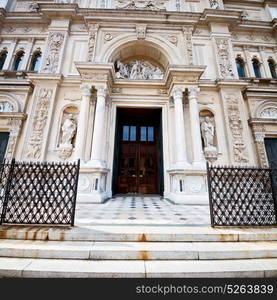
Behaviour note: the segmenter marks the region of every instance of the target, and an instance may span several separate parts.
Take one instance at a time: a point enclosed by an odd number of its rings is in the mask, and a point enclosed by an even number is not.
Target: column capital
[[[181,98],[182,100],[183,94],[183,88],[181,87],[175,87],[172,91],[171,95],[173,98],[175,100],[179,98]]]
[[[82,92],[82,96],[91,96],[92,92],[92,86],[89,84],[81,84],[80,87]]]
[[[189,99],[193,99],[198,98],[199,92],[200,92],[200,88],[195,86],[193,87],[189,87],[188,90],[188,97]]]
[[[107,88],[104,86],[98,86],[97,88],[96,86],[97,92],[97,97],[104,97],[104,99],[107,95]]]

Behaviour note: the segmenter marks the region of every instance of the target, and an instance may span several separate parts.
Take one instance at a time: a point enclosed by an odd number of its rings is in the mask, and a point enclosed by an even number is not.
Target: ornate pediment
[[[116,0],[117,3],[116,8],[125,9],[134,9],[153,10],[166,10],[165,5],[168,1],[169,0]]]

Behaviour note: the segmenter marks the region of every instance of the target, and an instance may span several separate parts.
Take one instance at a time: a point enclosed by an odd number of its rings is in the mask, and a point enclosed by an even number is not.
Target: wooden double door
[[[117,193],[122,194],[128,193],[149,194],[159,194],[159,168],[158,164],[159,162],[158,155],[159,151],[158,134],[158,124],[155,118],[150,119],[146,118],[142,118],[140,121],[135,118],[132,120],[123,120],[120,124],[119,128],[120,135],[117,137],[120,139],[119,146],[119,157],[117,183]]]

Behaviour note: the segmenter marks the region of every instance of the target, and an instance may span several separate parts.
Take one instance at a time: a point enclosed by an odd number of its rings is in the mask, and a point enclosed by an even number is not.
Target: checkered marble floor
[[[174,225],[178,224],[191,225],[210,225],[209,207],[202,205],[176,205],[169,201],[158,196],[118,196],[108,200],[102,204],[76,204],[76,212],[75,225],[82,225],[105,224],[161,224]]]

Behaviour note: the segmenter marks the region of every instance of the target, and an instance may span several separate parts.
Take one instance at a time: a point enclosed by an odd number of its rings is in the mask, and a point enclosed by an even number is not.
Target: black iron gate
[[[233,167],[211,166],[207,163],[207,173],[210,205],[211,225],[214,226],[254,226],[277,225],[277,169],[272,168],[238,167]]]
[[[0,164],[0,224],[4,223],[21,224],[57,224],[74,226],[74,221],[76,201],[80,162],[74,163],[36,162],[18,162],[14,160]]]

